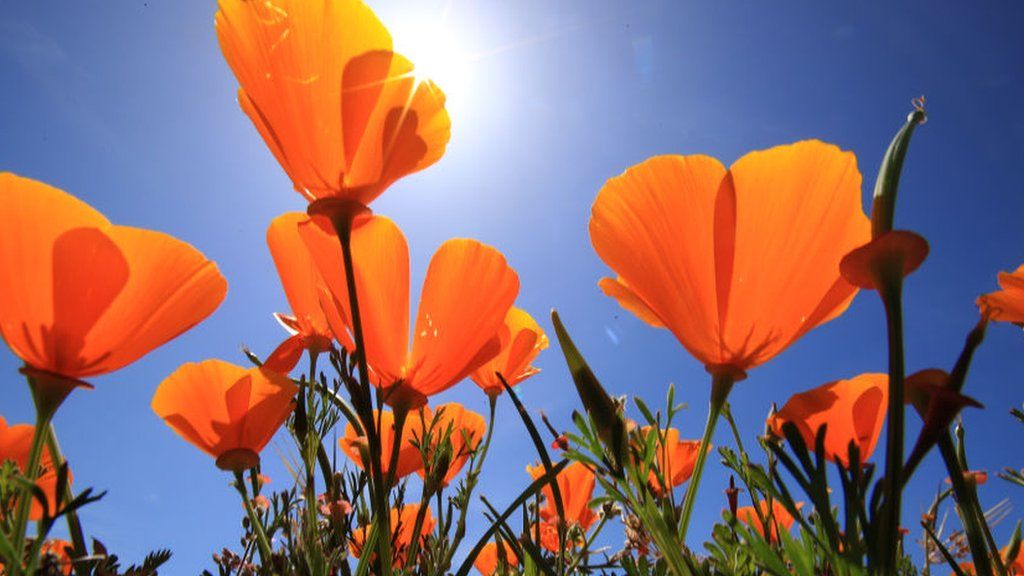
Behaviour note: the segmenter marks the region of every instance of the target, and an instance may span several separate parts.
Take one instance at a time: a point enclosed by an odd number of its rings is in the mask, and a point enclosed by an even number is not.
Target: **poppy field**
[[[366,0],[218,0],[202,44],[229,90],[172,80],[184,91],[214,92],[241,128],[222,144],[188,143],[215,159],[179,175],[197,189],[140,216],[132,193],[112,199],[65,186],[61,170],[20,160],[0,171],[0,326],[8,391],[0,407],[0,575],[315,575],[630,575],[1024,575],[1021,517],[1009,495],[1024,488],[1017,439],[1024,437],[1024,410],[1016,359],[1024,343],[1024,247],[1017,227],[963,223],[976,213],[928,198],[918,176],[971,170],[948,154],[992,153],[987,140],[947,139],[937,154],[931,130],[957,111],[912,92],[886,111],[882,131],[853,149],[836,129],[827,138],[744,119],[732,125],[731,158],[711,138],[645,122],[643,105],[620,113],[639,138],[672,131],[674,147],[620,146],[595,123],[576,139],[596,138],[601,169],[564,193],[521,184],[585,170],[570,161],[533,171],[512,159],[546,154],[544,145],[480,136],[470,147],[479,157],[507,157],[507,172],[493,175],[462,163],[445,184],[473,183],[457,202],[438,196],[430,181],[460,149],[460,116],[503,115],[502,103],[467,113],[461,85],[448,97],[443,66],[402,52],[402,34]],[[0,31],[35,48],[13,53],[32,63],[69,61],[33,29],[0,23]],[[980,168],[974,205],[996,198],[1006,206],[980,208],[996,222],[1019,220],[1019,190],[990,191]],[[648,90],[652,35],[631,38],[637,91]],[[568,38],[590,22],[514,42],[477,60]],[[161,165],[174,165],[174,140],[156,120],[146,127]],[[240,178],[238,195],[202,185],[202,173],[218,167]],[[493,241],[501,225],[524,237],[543,237],[531,253]],[[1002,152],[1024,136],[1021,113],[991,111],[1005,118]],[[556,115],[571,118],[580,98],[606,102],[597,89],[568,96]],[[487,202],[490,181],[495,190],[522,187],[528,207],[498,194]],[[546,118],[544,103],[513,89],[506,95]],[[267,310],[252,288],[270,286],[281,308]],[[573,122],[542,127],[555,141]],[[147,176],[178,174],[173,168],[139,168]],[[1020,90],[1015,80],[1001,76],[994,89]],[[261,264],[258,274],[222,254]],[[603,308],[576,293],[586,285]],[[562,218],[567,206],[584,221]]]

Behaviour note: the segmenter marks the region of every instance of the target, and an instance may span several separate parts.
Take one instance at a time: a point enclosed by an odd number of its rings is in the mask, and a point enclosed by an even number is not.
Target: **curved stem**
[[[686,536],[701,479],[709,450],[711,439],[718,419],[721,414],[735,380],[733,373],[726,371],[716,371],[712,376],[712,386],[708,418],[705,430],[702,437],[692,477],[686,491],[678,530],[679,542],[685,543]]]

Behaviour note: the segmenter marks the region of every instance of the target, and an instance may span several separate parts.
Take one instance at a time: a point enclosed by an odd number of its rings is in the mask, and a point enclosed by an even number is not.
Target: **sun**
[[[418,79],[433,81],[447,97],[449,112],[466,107],[470,99],[469,90],[472,84],[474,58],[462,41],[463,37],[455,25],[450,19],[438,17],[425,17],[406,20],[395,24],[392,29],[394,49],[411,60],[415,68],[415,74]]]

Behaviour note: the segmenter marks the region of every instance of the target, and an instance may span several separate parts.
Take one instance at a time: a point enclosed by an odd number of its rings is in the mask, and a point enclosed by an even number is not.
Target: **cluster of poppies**
[[[296,398],[317,376],[295,381],[290,376],[303,356],[343,351],[359,362],[359,375],[392,410],[379,405],[346,425],[339,447],[358,467],[395,482],[415,472],[426,478],[427,429],[444,430],[453,454],[438,481],[451,483],[486,435],[485,418],[455,403],[431,407],[429,398],[469,378],[492,399],[537,372],[530,364],[549,342],[534,318],[515,306],[520,279],[500,251],[472,239],[443,242],[430,260],[415,317],[410,314],[409,248],[396,223],[368,208],[394,181],[440,160],[450,137],[444,94],[393,49],[388,31],[361,0],[318,2],[221,0],[215,23],[221,48],[239,83],[238,101],[297,190],[310,203],[307,213],[287,213],[273,220],[267,231],[268,245],[292,310],[276,316],[290,335],[256,367],[247,368],[216,359],[184,364],[158,386],[151,407],[181,436],[214,458],[219,468],[238,473],[258,467],[260,452],[296,409]],[[861,205],[861,177],[854,154],[811,140],[747,154],[728,168],[708,156],[654,156],[607,181],[593,204],[589,230],[593,247],[615,274],[598,282],[602,291],[651,326],[668,329],[711,375],[714,393],[703,440],[681,439],[678,430],[642,428],[640,436],[658,432],[659,452],[647,486],[657,496],[691,480],[683,508],[684,530],[708,453],[715,422],[734,384],[812,329],[842,314],[861,287],[884,292],[888,278],[909,274],[924,260],[928,244],[910,232],[874,226]],[[0,276],[0,334],[23,363],[39,416],[36,426],[0,424],[0,460],[10,460],[40,487],[49,503],[22,497],[15,523],[14,549],[22,549],[27,520],[55,514],[58,490],[71,494],[70,475],[58,486],[62,457],[45,446],[53,413],[74,388],[91,388],[85,380],[118,370],[197,324],[219,307],[228,285],[215,265],[192,246],[162,233],[113,224],[82,201],[49,185],[6,173],[0,178]],[[855,445],[862,461],[871,458],[891,403],[890,375],[869,373],[847,377],[795,395],[768,420],[775,435],[791,422],[811,446],[821,424],[828,423],[824,457],[848,465],[849,446]],[[565,533],[586,534],[598,517],[590,505],[597,478],[586,464],[574,461],[545,488],[535,528],[542,546],[553,553],[566,547]],[[1003,289],[978,299],[982,319],[1024,324],[1024,266],[998,277]],[[388,513],[406,547],[414,524],[428,534],[435,524],[429,510],[411,503]],[[520,561],[501,541],[487,543],[476,560],[485,575]],[[793,522],[788,510],[739,507],[734,516],[765,533],[756,518],[773,517],[785,529]],[[910,402],[940,385],[923,377],[908,379]],[[353,532],[350,551],[360,557],[369,526]],[[527,469],[535,480],[545,477],[545,466]]]

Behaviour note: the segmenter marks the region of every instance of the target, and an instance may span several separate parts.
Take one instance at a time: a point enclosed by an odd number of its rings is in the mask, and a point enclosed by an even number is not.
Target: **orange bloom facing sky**
[[[778,538],[778,528],[789,531],[795,521],[794,517],[788,512],[784,506],[777,501],[773,501],[771,506],[772,516],[770,520],[771,533],[767,540],[774,543]],[[764,538],[764,527],[753,506],[745,506],[737,509],[736,518],[755,529]],[[758,502],[762,515],[767,516],[769,508],[766,499]],[[797,503],[797,508],[802,507],[802,503]]]
[[[499,334],[501,345],[501,352],[491,360],[476,370],[471,376],[472,380],[489,395],[497,395],[503,391],[503,386],[495,373],[499,372],[510,386],[514,386],[541,371],[530,364],[542,350],[546,349],[549,343],[547,336],[533,318],[524,310],[514,307],[509,310]]]
[[[297,388],[288,378],[268,369],[256,368],[247,369],[216,359],[184,364],[159,385],[152,401],[152,408],[173,429],[192,444],[217,459],[217,465],[223,469],[237,471],[254,467],[259,461],[258,455],[291,412]]]
[[[650,325],[669,328],[686,349],[707,366],[722,365],[745,371],[772,358],[809,330],[843,313],[857,291],[840,276],[839,263],[845,254],[870,240],[870,225],[861,204],[861,178],[854,155],[818,141],[805,141],[746,154],[727,170],[718,160],[705,156],[656,156],[607,181],[594,202],[590,223],[591,240],[599,256],[618,276],[600,280],[601,289]]]
[[[429,423],[433,416],[429,408],[423,407],[422,414],[418,411],[410,413],[406,419],[398,446],[398,454],[395,475],[396,481],[423,468],[423,459],[419,448],[413,442],[420,443],[423,437],[423,422]],[[387,475],[394,452],[395,440],[394,415],[390,410],[375,411],[375,422],[379,425],[382,455],[381,468],[383,473]],[[354,463],[365,470],[366,466],[360,453],[360,446],[366,446],[365,436],[358,435],[350,422],[345,428],[344,435],[339,441],[340,448]]]
[[[486,423],[483,416],[466,408],[458,403],[448,403],[435,408],[435,416],[431,433],[434,447],[442,440],[450,427],[449,439],[452,449],[452,457],[446,473],[443,479],[443,483],[446,487],[458,474],[482,440],[486,431]],[[426,475],[423,469],[418,471],[421,477]]]
[[[1024,264],[1011,273],[1001,271],[997,277],[1002,290],[983,295],[978,300],[978,304],[983,313],[987,314],[991,320],[1020,324],[1024,323]]]
[[[393,534],[393,567],[405,563],[405,556],[412,541],[416,515],[419,513],[420,504],[406,504],[400,510],[393,508],[390,512],[390,524]],[[360,558],[369,528],[368,526],[362,526],[352,531],[350,546],[350,552],[354,557]],[[420,534],[421,542],[433,529],[435,523],[429,506],[425,512]]]
[[[33,368],[76,379],[104,374],[125,366],[197,324],[216,309],[226,294],[227,284],[215,265],[191,246],[164,233],[111,224],[103,215],[69,194],[42,183],[3,172],[0,177],[0,225],[5,239],[0,245],[0,276],[5,280],[0,292],[0,333],[16,355]]]
[[[8,426],[6,420],[0,416],[0,463],[10,460],[24,473],[28,462],[35,427],[29,424],[19,424]],[[36,480],[36,484],[43,492],[47,500],[50,514],[56,512],[53,508],[56,502],[57,488],[57,474],[52,462],[49,450],[44,449],[41,455],[40,466],[40,472]],[[43,517],[43,505],[33,498],[30,513],[30,520],[37,520]],[[69,472],[69,482],[72,477]]]
[[[499,552],[507,567],[513,567],[518,566],[518,559],[508,544],[504,544],[500,550],[497,543],[492,541],[485,544],[474,561],[474,567],[484,576],[493,576],[497,571],[499,567]]]
[[[847,380],[835,381],[792,396],[782,408],[767,421],[774,435],[783,437],[782,427],[785,422],[793,422],[798,428],[809,448],[813,450],[818,429],[824,424],[828,424],[825,440],[825,457],[831,461],[837,461],[845,465],[849,464],[848,449],[850,442],[855,443],[859,449],[861,462],[866,462],[871,456],[879,438],[885,420],[888,398],[888,375],[879,373],[866,373]]]
[[[456,239],[443,243],[432,257],[425,278],[414,326],[411,347],[409,340],[410,309],[409,250],[401,230],[390,219],[375,215],[357,226],[352,233],[353,258],[363,326],[367,360],[375,383],[392,391],[385,392],[385,399],[390,405],[422,406],[427,398],[456,384],[500,352],[499,332],[519,290],[518,276],[496,249],[474,240]],[[321,303],[337,340],[349,350],[354,349],[350,332],[349,302],[339,241],[311,219],[296,225],[328,290],[322,294]]]
[[[392,38],[372,10],[360,0],[332,0],[311,2],[306,0],[220,0],[215,22],[221,48],[240,85],[238,101],[292,181],[295,189],[309,199],[337,196],[368,204],[395,180],[433,164],[443,155],[451,131],[443,93],[431,82],[415,77],[412,63],[392,51]]]
[[[669,484],[668,489],[679,486],[687,481],[692,476],[699,450],[700,440],[679,439],[679,430],[670,428],[665,431],[664,442],[657,448],[658,454],[656,463],[663,478]],[[649,474],[649,483],[657,495],[666,493],[666,487],[659,481],[656,473],[652,470]],[[645,425],[641,430],[643,435],[653,433],[653,429]]]
[[[592,498],[596,480],[595,476],[583,463],[573,462],[558,474],[557,481],[563,503],[567,523],[574,523],[579,525],[585,532],[598,517],[588,505]],[[544,523],[556,524],[558,519],[557,509],[551,486],[546,484],[542,491],[545,499],[539,512],[540,518]],[[535,481],[546,473],[543,465],[527,466],[527,471]]]

